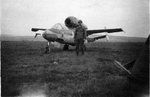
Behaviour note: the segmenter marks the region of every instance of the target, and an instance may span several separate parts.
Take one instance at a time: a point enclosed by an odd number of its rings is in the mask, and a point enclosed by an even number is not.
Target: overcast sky
[[[34,27],[46,28],[50,28],[56,23],[64,23],[64,20],[69,16],[74,16],[78,18],[83,20],[83,21],[88,27],[88,29],[103,29],[104,27],[109,28],[113,28],[120,27],[126,32],[125,34],[121,33],[115,34],[117,35],[128,36],[147,37],[149,33],[149,1],[147,0],[2,0],[1,2],[2,6],[1,11],[2,11],[1,22],[2,20],[1,27],[1,33],[3,34],[16,35],[34,35],[34,32],[31,32],[31,28]]]

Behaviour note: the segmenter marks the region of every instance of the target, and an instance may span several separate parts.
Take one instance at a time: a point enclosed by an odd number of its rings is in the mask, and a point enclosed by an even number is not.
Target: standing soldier
[[[78,21],[79,25],[77,28],[76,28],[74,36],[74,40],[76,45],[76,53],[78,57],[79,51],[80,50],[81,50],[83,55],[84,53],[84,51],[85,47],[84,42],[86,38],[86,32],[85,28],[82,27],[82,21],[80,20]]]

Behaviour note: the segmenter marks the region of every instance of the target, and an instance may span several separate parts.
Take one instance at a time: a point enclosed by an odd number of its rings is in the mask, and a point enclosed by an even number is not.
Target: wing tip
[[[31,31],[35,32],[39,30],[35,28],[33,28],[32,27]]]

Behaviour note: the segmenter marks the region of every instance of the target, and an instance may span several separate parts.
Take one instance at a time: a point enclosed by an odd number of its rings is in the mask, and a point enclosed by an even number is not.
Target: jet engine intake
[[[69,29],[73,29],[77,27],[79,25],[78,21],[80,20],[76,18],[77,17],[71,16],[69,18],[68,16],[65,20],[65,24]],[[83,28],[87,29],[87,27],[83,22],[82,24]]]
[[[65,20],[65,24],[68,28],[72,29],[77,27],[78,25],[78,21],[79,21],[76,17],[70,16],[71,17],[67,17]]]

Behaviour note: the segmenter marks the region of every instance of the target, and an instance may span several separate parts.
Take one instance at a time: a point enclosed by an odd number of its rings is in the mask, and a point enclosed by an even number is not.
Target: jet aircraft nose
[[[56,40],[58,37],[57,36],[54,32],[50,30],[47,30],[42,34],[43,38],[44,38],[49,41],[56,41]]]

